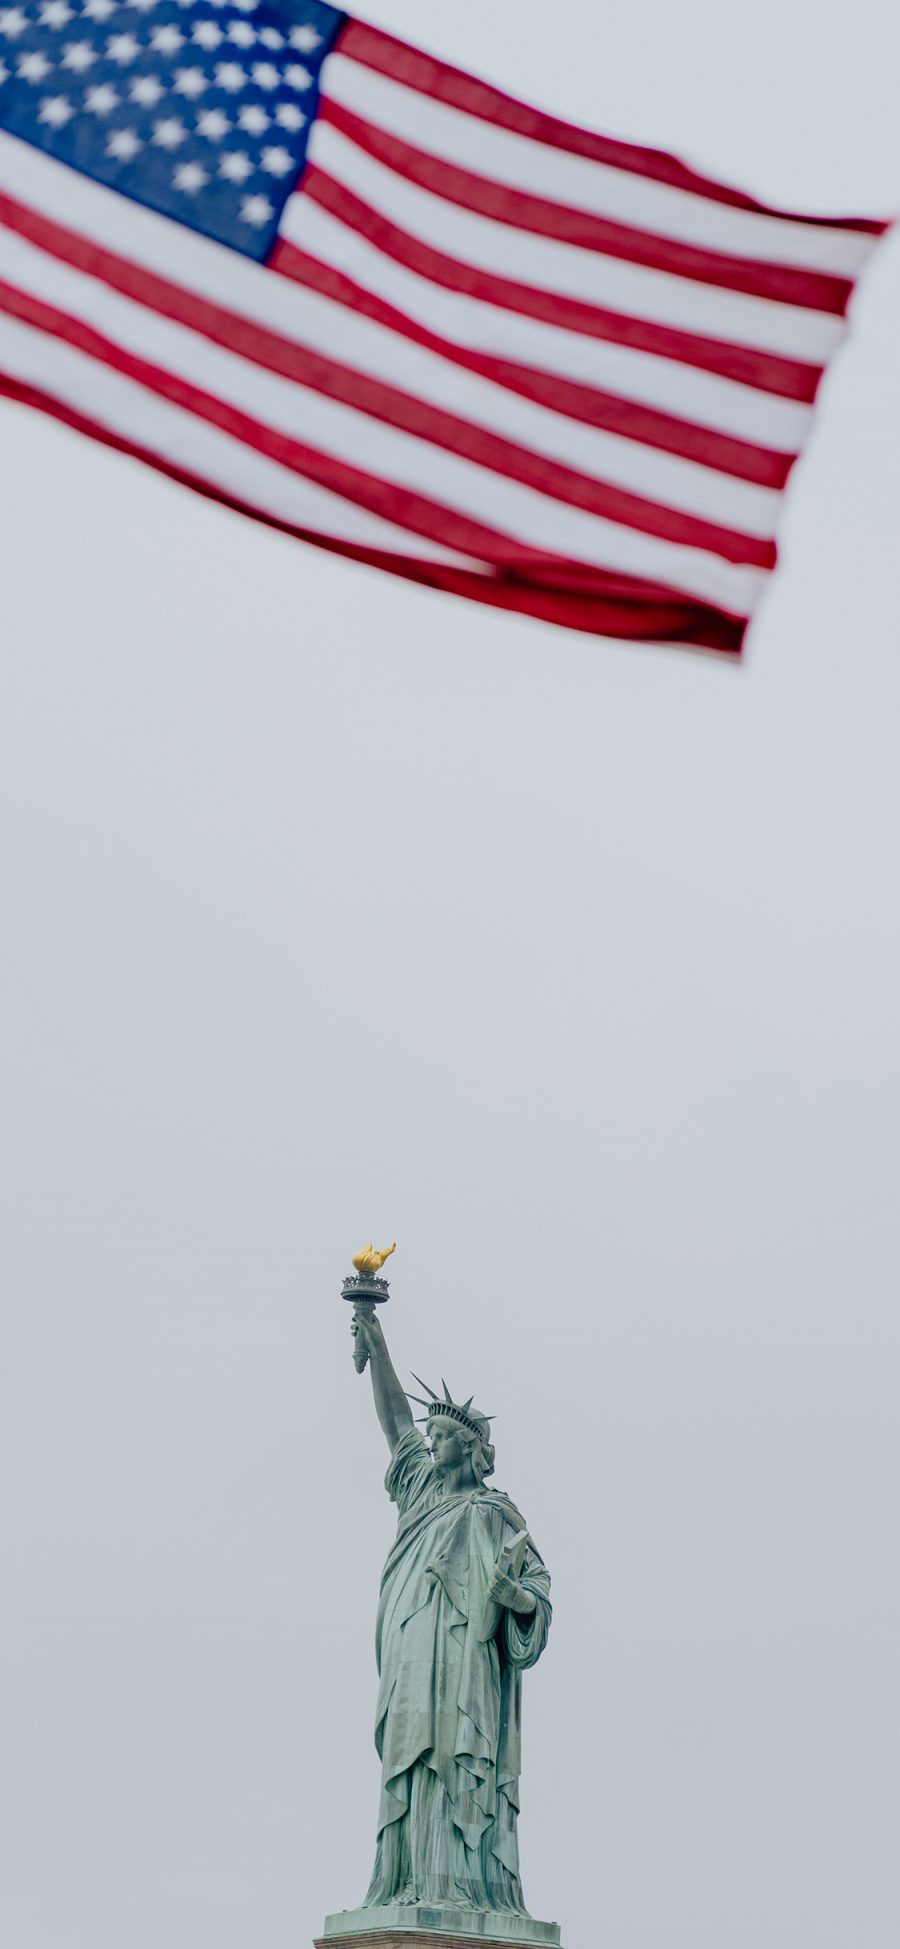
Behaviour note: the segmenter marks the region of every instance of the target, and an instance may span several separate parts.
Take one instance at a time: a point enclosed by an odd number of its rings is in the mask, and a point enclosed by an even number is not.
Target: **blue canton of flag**
[[[305,162],[308,136],[317,108],[320,70],[344,16],[316,0],[130,0],[21,0],[0,10],[0,125],[65,163],[208,236],[262,261],[268,255],[284,205]]]

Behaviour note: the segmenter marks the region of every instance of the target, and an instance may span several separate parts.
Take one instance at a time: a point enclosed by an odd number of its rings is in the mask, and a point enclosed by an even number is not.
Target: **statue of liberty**
[[[398,1509],[398,1529],[382,1576],[376,1644],[380,1681],[375,1736],[382,1769],[376,1860],[363,1910],[412,1905],[506,1915],[503,1935],[516,1936],[515,1917],[523,1918],[520,1936],[531,1941],[547,1926],[528,1921],[520,1880],[517,1837],[519,1798],[521,1676],[544,1651],[550,1624],[549,1576],[518,1511],[505,1494],[485,1485],[495,1466],[489,1419],[467,1403],[426,1390],[423,1438],[392,1363],[374,1306],[364,1305],[355,1310],[356,1366],[370,1365],[376,1411],[391,1452],[385,1487]]]

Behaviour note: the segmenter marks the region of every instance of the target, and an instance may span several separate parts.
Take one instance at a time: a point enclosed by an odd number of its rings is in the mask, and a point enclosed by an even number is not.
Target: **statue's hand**
[[[355,1308],[351,1320],[351,1330],[359,1347],[364,1348],[371,1356],[377,1356],[385,1347],[384,1337],[378,1320],[373,1308],[364,1310]]]
[[[490,1600],[521,1615],[531,1615],[536,1608],[536,1600],[533,1594],[527,1590],[518,1582],[500,1572],[495,1572],[488,1585],[488,1596]]]

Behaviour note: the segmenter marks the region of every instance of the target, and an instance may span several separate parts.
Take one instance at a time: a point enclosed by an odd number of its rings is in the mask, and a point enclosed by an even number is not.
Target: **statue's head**
[[[454,1402],[444,1381],[444,1400],[440,1399],[423,1381],[418,1383],[426,1387],[429,1397],[427,1401],[415,1396],[409,1396],[428,1410],[421,1420],[425,1421],[435,1466],[443,1473],[452,1473],[469,1460],[474,1480],[479,1483],[494,1470],[495,1451],[491,1441],[490,1418],[472,1407],[472,1397],[462,1405]]]
[[[489,1424],[484,1417],[472,1415],[472,1419],[479,1426],[467,1427],[443,1414],[428,1416],[426,1430],[430,1443],[433,1463],[441,1473],[452,1474],[468,1460],[474,1481],[479,1485],[494,1469],[495,1450],[491,1442]]]

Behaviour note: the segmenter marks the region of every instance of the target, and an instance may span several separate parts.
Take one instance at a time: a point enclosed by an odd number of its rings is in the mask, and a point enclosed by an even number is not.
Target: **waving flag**
[[[884,223],[788,215],[697,174],[670,156],[575,129],[314,0],[22,0],[0,7],[0,389],[242,511],[320,545],[436,587],[594,633],[736,651],[775,560],[775,529],[784,485],[807,432],[818,382],[841,336],[853,285]]]

